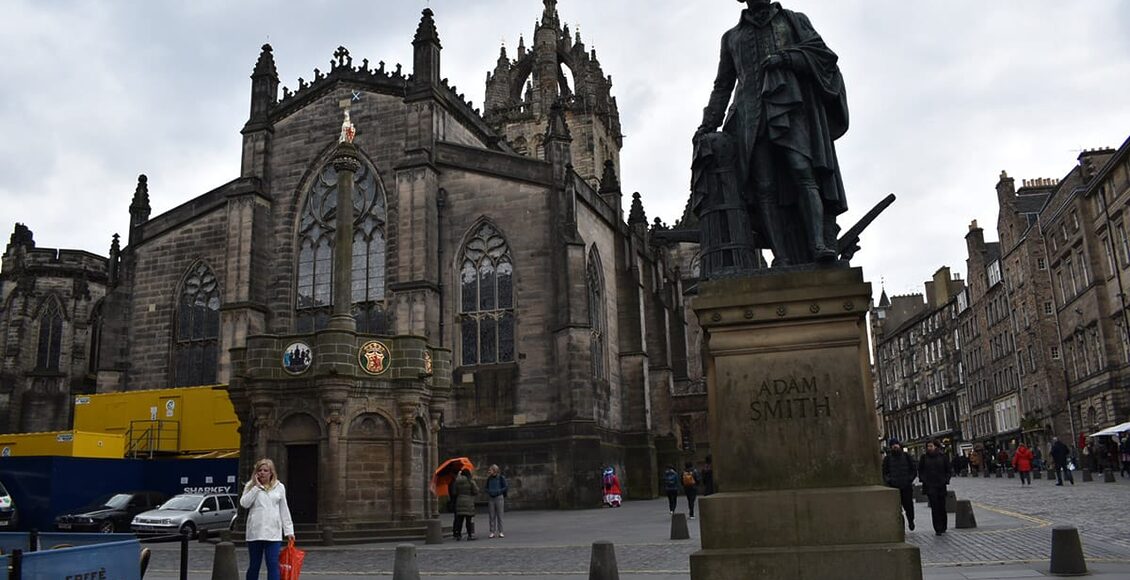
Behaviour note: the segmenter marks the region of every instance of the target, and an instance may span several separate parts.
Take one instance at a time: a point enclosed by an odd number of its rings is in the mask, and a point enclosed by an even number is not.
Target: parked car
[[[235,495],[227,494],[182,494],[173,497],[156,509],[144,512],[134,517],[130,526],[132,531],[139,534],[171,534],[178,533],[191,537],[201,530],[212,530],[233,529],[237,513],[238,502]]]
[[[18,513],[14,501],[2,483],[0,483],[0,530],[10,530],[15,529],[18,524]]]
[[[87,506],[59,516],[55,520],[56,528],[61,531],[95,532],[110,533],[129,531],[133,518],[140,513],[154,509],[168,498],[164,493],[152,491],[135,491],[135,492],[111,494],[104,496]]]

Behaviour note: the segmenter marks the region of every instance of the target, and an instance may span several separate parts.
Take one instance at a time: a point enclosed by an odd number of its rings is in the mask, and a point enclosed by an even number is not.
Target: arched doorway
[[[318,421],[311,416],[304,414],[294,414],[284,420],[280,429],[281,438],[286,450],[286,462],[280,477],[285,476],[284,480],[287,487],[287,501],[294,523],[316,523],[318,519],[319,479],[320,474],[319,447],[322,435]]]

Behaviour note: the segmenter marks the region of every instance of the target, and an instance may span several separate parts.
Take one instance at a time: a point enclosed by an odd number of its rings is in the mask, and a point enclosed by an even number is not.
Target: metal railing
[[[152,458],[156,453],[175,453],[180,451],[179,438],[179,422],[172,420],[132,420],[126,434],[127,444],[126,455],[135,458],[142,455]]]

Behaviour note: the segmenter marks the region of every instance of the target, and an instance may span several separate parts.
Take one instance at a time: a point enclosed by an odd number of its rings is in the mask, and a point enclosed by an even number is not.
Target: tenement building
[[[876,391],[883,427],[881,431],[888,437],[897,437],[910,452],[924,453],[926,441],[934,439],[957,445],[962,439],[957,396],[962,387],[961,343],[957,336],[958,316],[958,299],[966,288],[959,276],[952,276],[949,267],[941,267],[926,285],[926,294],[911,294],[888,299],[884,290],[878,304],[872,309]]]
[[[554,0],[545,0],[529,50],[520,42],[514,61],[503,52],[487,82],[485,111],[479,112],[442,75],[440,34],[431,10],[424,10],[415,32],[411,70],[370,64],[338,46],[330,68],[281,91],[273,47],[265,44],[253,69],[239,176],[160,215],[151,216],[150,195],[165,195],[158,176],[137,181],[124,247],[115,239],[108,258],[80,252],[36,249],[28,229],[18,226],[5,253],[0,285],[0,425],[7,430],[66,429],[68,398],[77,393],[210,384],[226,385],[241,421],[243,471],[258,457],[273,457],[289,487],[306,491],[290,504],[297,520],[334,527],[426,517],[438,509],[428,481],[437,464],[449,456],[468,456],[478,465],[500,464],[510,479],[512,505],[547,508],[599,506],[601,468],[614,465],[632,497],[654,496],[659,463],[708,449],[698,353],[697,325],[682,304],[683,284],[691,275],[686,250],[654,245],[639,193],[625,212],[618,175],[621,136],[618,107],[597,58],[560,21]]]
[[[990,451],[1011,447],[1022,440],[1046,450],[1053,435],[1080,446],[1086,443],[1085,435],[1130,419],[1130,326],[1123,284],[1130,284],[1130,239],[1126,235],[1130,213],[1130,140],[1120,148],[1083,151],[1073,169],[1061,179],[1024,179],[1020,187],[1003,171],[996,187],[999,209],[996,242],[986,242],[984,232],[974,220],[967,234],[967,284],[954,298],[955,328],[951,329],[958,359],[955,393],[958,414],[957,447],[979,447]],[[900,345],[918,345],[930,326],[919,327],[933,310],[950,307],[923,301],[920,295],[886,300],[885,294],[875,310],[877,384],[883,394],[880,404],[887,433],[914,441],[934,436],[920,417],[925,410],[915,385],[925,380],[923,346],[905,353]]]

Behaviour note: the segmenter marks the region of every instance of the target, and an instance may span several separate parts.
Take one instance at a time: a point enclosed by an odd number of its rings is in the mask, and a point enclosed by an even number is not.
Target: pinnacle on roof
[[[35,247],[35,244],[32,231],[24,224],[20,223],[16,223],[12,234],[11,234],[8,247],[18,246],[23,245],[30,249]]]
[[[546,135],[551,138],[571,139],[571,135],[565,119],[565,113],[563,104],[559,98],[551,105]]]
[[[557,0],[542,0],[545,7],[542,18],[543,23],[556,23],[557,19]]]
[[[610,159],[605,161],[602,175],[600,183],[600,193],[615,192],[620,190],[620,186],[613,161]]]
[[[263,44],[261,51],[253,72],[253,77],[265,75],[278,78],[277,71],[273,55],[273,50],[270,44]]]
[[[640,192],[635,192],[633,195],[633,200],[631,206],[628,220],[628,224],[632,225],[635,224],[647,224],[647,219],[642,204]]]
[[[879,302],[877,308],[891,308],[891,302],[886,292],[885,293],[885,288],[882,288],[881,294]]]
[[[131,211],[139,209],[148,211],[150,208],[149,197],[147,183],[147,176],[143,174],[138,176],[138,181],[130,207]]]
[[[438,45],[440,44],[439,39],[438,32],[433,18],[434,14],[430,8],[425,8],[422,12],[422,16],[413,41],[413,44],[428,42],[433,42]]]

